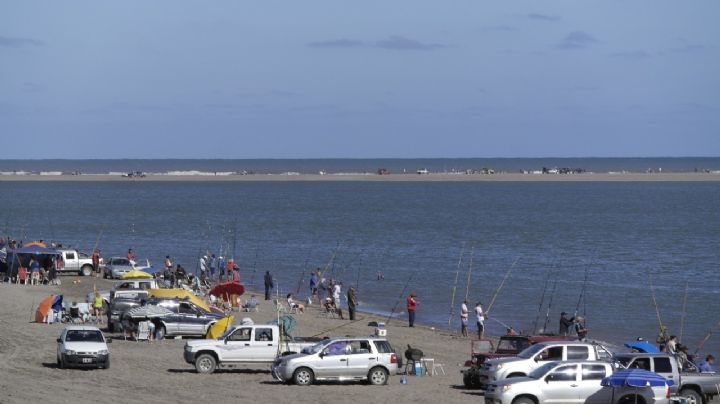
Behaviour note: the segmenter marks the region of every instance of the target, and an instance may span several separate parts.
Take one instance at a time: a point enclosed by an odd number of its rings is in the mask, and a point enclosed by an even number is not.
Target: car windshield
[[[498,344],[497,351],[517,351],[517,352],[521,351],[529,346],[529,342],[527,340],[515,339],[501,339]]]
[[[69,330],[66,335],[65,340],[67,342],[103,342],[103,337],[101,332],[96,330]]]
[[[309,347],[304,348],[301,352],[308,355],[313,354],[315,354],[321,351],[327,346],[328,342],[327,339],[326,341],[322,341],[316,344]]]
[[[536,344],[529,347],[520,352],[517,356],[524,359],[528,359],[530,358],[542,350],[545,346],[540,344]]]
[[[540,379],[550,372],[554,367],[558,365],[558,362],[549,362],[538,368],[529,373],[528,376],[529,377],[533,379]]]

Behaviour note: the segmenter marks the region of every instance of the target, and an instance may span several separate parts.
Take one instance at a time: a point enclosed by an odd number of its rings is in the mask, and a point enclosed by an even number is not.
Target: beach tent
[[[184,289],[149,289],[148,293],[150,297],[167,298],[173,298],[188,299],[197,306],[203,309],[208,312],[211,311],[209,307],[202,299],[195,295]]]
[[[206,338],[211,339],[216,339],[222,335],[230,326],[233,322],[234,316],[230,315],[218,321],[209,328]]]
[[[43,322],[50,311],[52,310],[60,312],[62,308],[62,295],[55,295],[53,294],[42,300],[35,312],[35,322],[39,323]]]
[[[34,255],[61,255],[57,250],[39,246],[37,245],[32,245],[10,251],[15,254]]]

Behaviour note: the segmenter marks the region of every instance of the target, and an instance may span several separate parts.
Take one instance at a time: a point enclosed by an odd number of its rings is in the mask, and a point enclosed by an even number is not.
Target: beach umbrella
[[[52,310],[58,313],[62,311],[63,296],[61,295],[55,295],[55,296],[51,305]]]
[[[154,276],[146,272],[139,270],[133,270],[126,273],[121,276],[121,279],[150,279]]]
[[[673,380],[664,377],[656,373],[641,369],[625,369],[617,372],[601,380],[601,386],[620,387],[628,386],[631,387],[653,387],[670,386],[674,384]]]
[[[42,323],[45,318],[48,314],[52,307],[55,300],[55,296],[54,294],[47,297],[41,301],[35,313],[35,322]]]
[[[227,282],[219,283],[212,288],[209,292],[209,294],[214,296],[221,297],[226,300],[232,295],[240,296],[240,295],[244,294],[245,288],[242,284],[238,282],[229,281]]]
[[[211,339],[216,339],[222,335],[230,326],[233,322],[234,316],[228,316],[218,321],[209,328],[207,333],[206,338]]]
[[[167,298],[171,298],[188,299],[197,306],[208,312],[211,311],[209,307],[206,302],[199,297],[184,289],[175,288],[171,289],[157,289],[153,288],[148,290],[149,297]]]
[[[624,346],[643,353],[658,353],[661,351],[656,346],[646,341],[630,341],[624,343]]]
[[[148,319],[162,317],[174,314],[171,310],[159,306],[153,305],[146,305],[144,306],[136,307],[129,310],[124,314],[129,318],[135,320]]]

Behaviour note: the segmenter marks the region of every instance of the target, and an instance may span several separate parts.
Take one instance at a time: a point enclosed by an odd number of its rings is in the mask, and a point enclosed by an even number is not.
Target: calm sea
[[[615,183],[363,182],[302,182],[165,183],[136,181],[124,183],[110,182],[0,182],[0,228],[3,235],[26,239],[57,239],[89,252],[98,239],[104,256],[121,255],[130,248],[159,265],[166,254],[193,271],[200,253],[209,250],[235,256],[241,264],[243,281],[259,284],[266,269],[275,276],[282,294],[299,289],[306,296],[309,269],[329,265],[328,275],[358,287],[362,308],[376,312],[404,311],[403,295],[415,290],[421,302],[417,320],[440,327],[447,327],[454,283],[459,268],[452,328],[458,328],[458,307],[467,290],[471,304],[480,299],[487,308],[495,296],[487,324],[491,335],[504,332],[503,323],[528,332],[543,325],[549,310],[549,330],[556,330],[560,311],[585,313],[592,337],[616,342],[641,336],[654,340],[659,325],[649,286],[652,275],[662,321],[693,350],[720,320],[720,183],[690,183],[652,182]],[[702,351],[720,354],[720,335],[712,335]],[[681,332],[683,305],[687,313]],[[377,280],[377,272],[383,272],[385,280]],[[497,291],[507,273],[503,289]]]
[[[0,172],[23,171],[37,172],[42,171],[82,172],[88,174],[104,174],[110,172],[121,172],[140,171],[152,173],[161,173],[173,171],[231,172],[280,173],[286,172],[315,173],[322,170],[329,173],[350,172],[375,172],[382,167],[393,173],[412,172],[422,168],[435,172],[464,171],[470,169],[490,168],[499,171],[511,172],[540,170],[544,167],[551,168],[579,168],[593,172],[627,171],[634,172],[644,172],[648,170],[671,172],[690,172],[696,170],[720,170],[720,157],[710,157],[654,158],[437,158],[415,159],[297,159],[191,160],[175,159],[151,160],[0,160]]]

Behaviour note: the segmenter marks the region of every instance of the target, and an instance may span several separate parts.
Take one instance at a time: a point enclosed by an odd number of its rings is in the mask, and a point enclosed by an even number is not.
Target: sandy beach
[[[427,357],[433,357],[445,366],[447,376],[421,377],[409,376],[407,385],[400,384],[400,376],[392,376],[387,386],[377,387],[359,383],[343,384],[325,384],[303,387],[285,385],[274,380],[267,365],[220,371],[211,375],[198,375],[192,366],[184,362],[182,356],[184,341],[171,339],[153,343],[126,341],[119,335],[107,334],[115,338],[110,347],[112,366],[107,370],[63,370],[55,367],[56,340],[65,324],[39,324],[32,322],[35,306],[45,297],[53,293],[61,293],[66,301],[82,301],[95,282],[98,289],[108,289],[112,282],[93,278],[79,278],[82,283],[72,284],[73,276],[63,276],[63,286],[31,286],[0,284],[0,362],[3,376],[0,380],[0,403],[39,402],[65,403],[120,402],[197,402],[240,400],[315,403],[319,400],[337,402],[441,402],[446,403],[478,401],[480,392],[463,389],[459,365],[469,357],[470,342],[446,332],[422,327],[408,328],[404,321],[396,320],[388,324],[388,338],[398,352],[403,353],[407,344],[422,349]],[[354,324],[347,320],[321,318],[316,307],[311,306],[304,315],[296,315],[298,336],[325,335],[333,336],[354,335],[370,335],[374,329],[367,326],[368,321],[382,319],[361,313]],[[236,323],[243,317],[250,317],[257,323],[266,323],[274,316],[274,306],[269,302],[263,302],[259,313],[237,313]],[[422,320],[421,308],[417,319]]]
[[[346,181],[393,182],[415,182],[419,181],[432,182],[581,182],[655,182],[659,181],[678,182],[697,182],[720,181],[720,173],[631,173],[623,172],[619,173],[548,174],[533,174],[511,173],[488,174],[434,173],[424,175],[412,174],[393,174],[387,175],[365,174],[265,174],[239,175],[176,175],[150,174],[141,178],[130,178],[121,176],[84,174],[76,175],[0,175],[0,182],[7,181],[57,181],[90,182],[98,181],[129,182],[137,181],[144,182],[249,182],[261,181],[286,182],[293,181],[316,181],[323,182]]]

